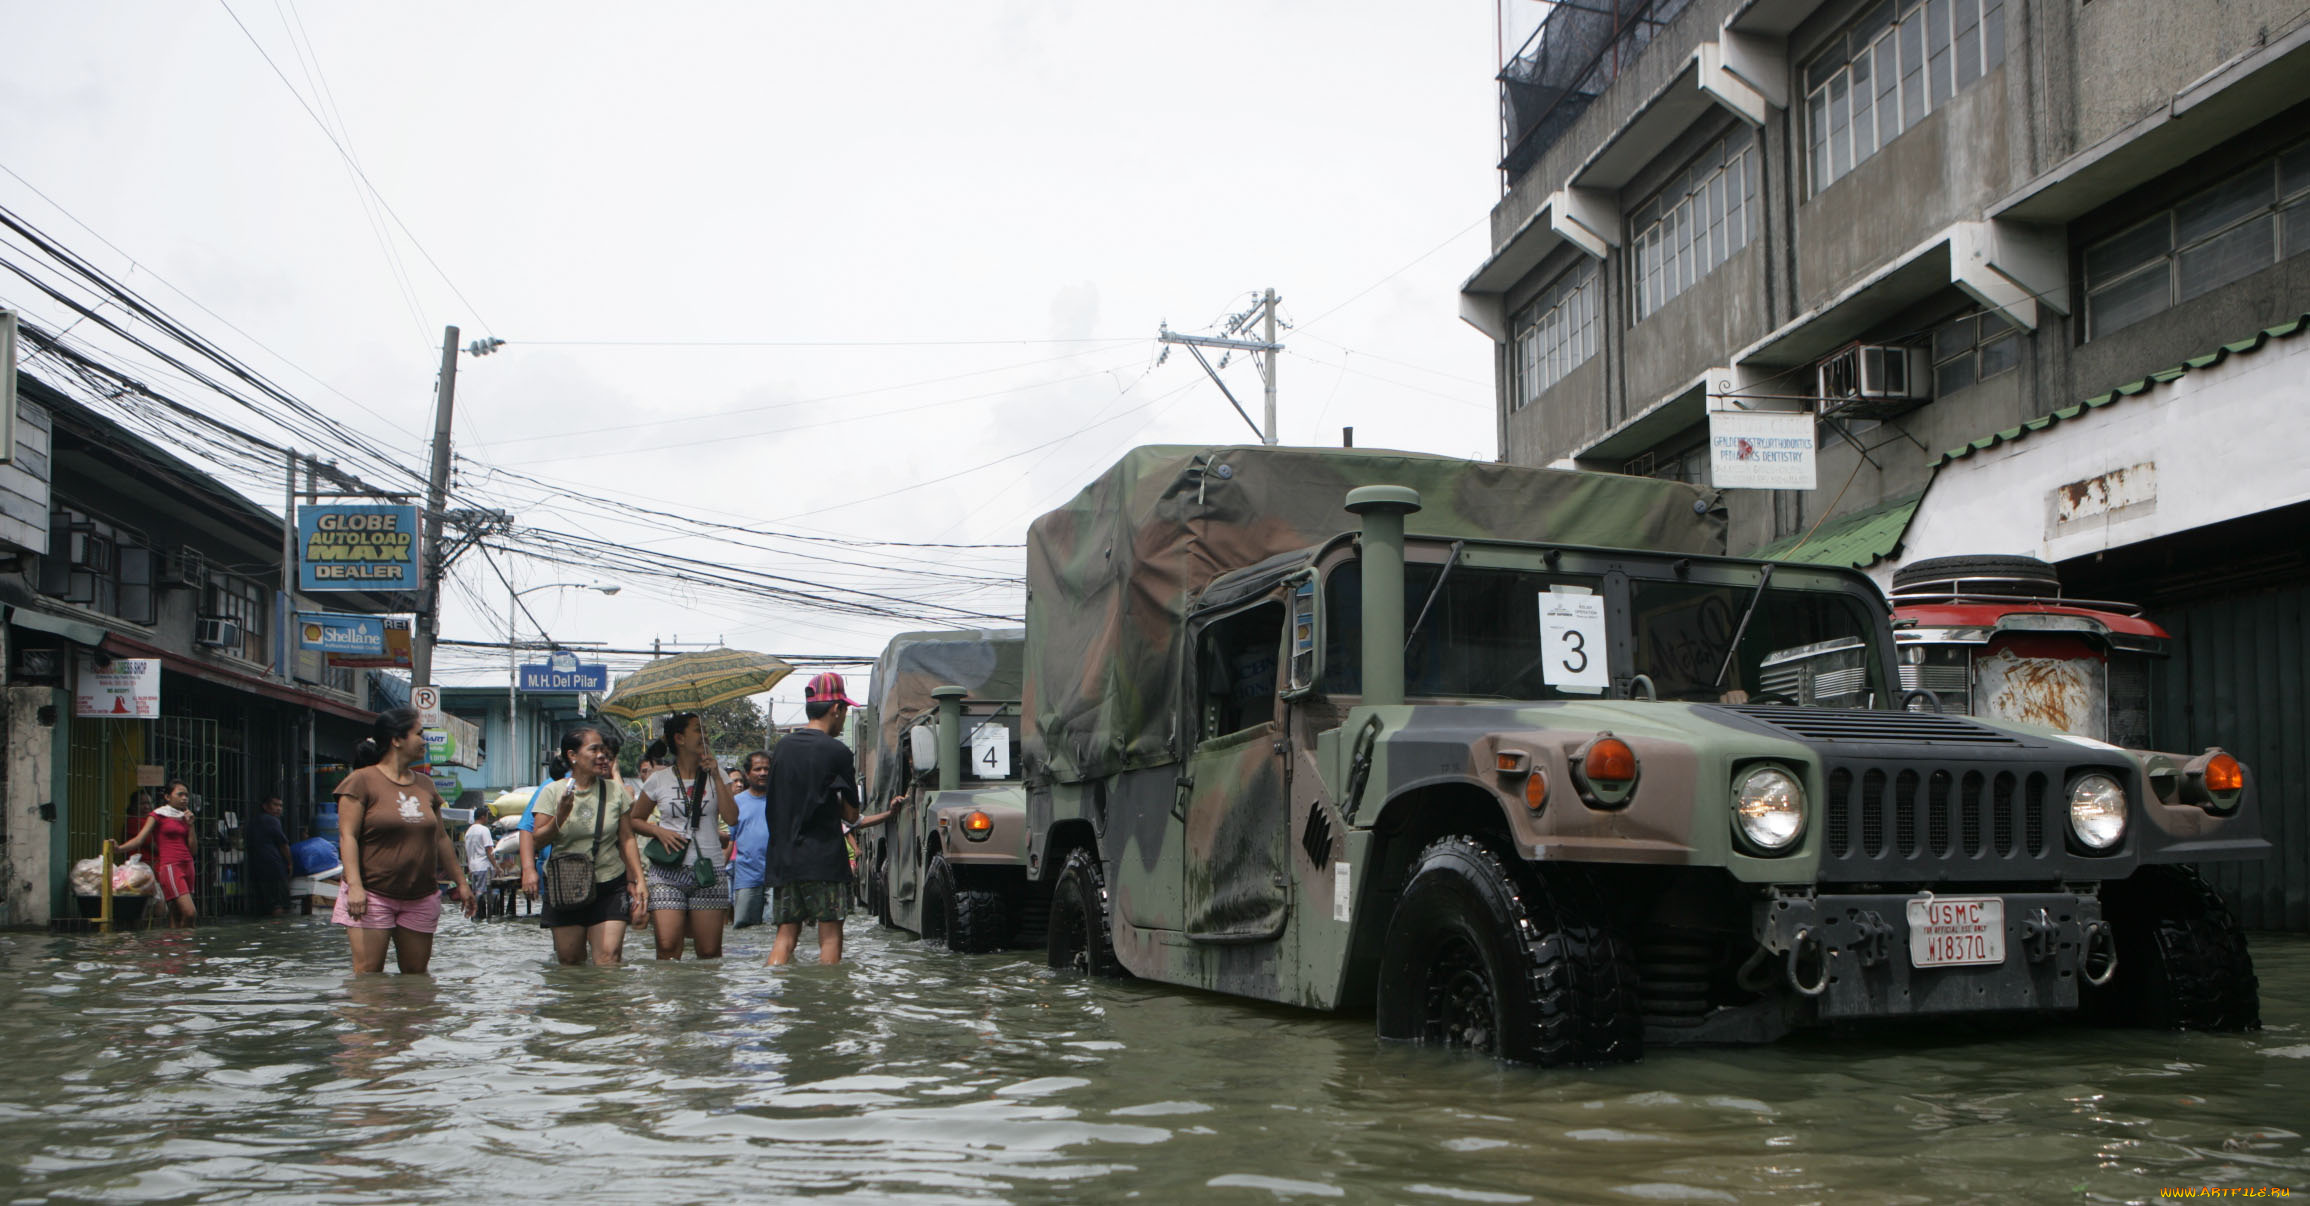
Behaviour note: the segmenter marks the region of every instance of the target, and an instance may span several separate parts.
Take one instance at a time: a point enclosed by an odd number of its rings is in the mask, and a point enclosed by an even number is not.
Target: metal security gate
[[[68,859],[72,862],[99,856],[104,838],[125,839],[130,802],[143,793],[139,815],[160,796],[159,790],[137,787],[138,765],[159,765],[168,779],[184,779],[192,796],[197,862],[195,901],[202,916],[244,913],[239,825],[248,808],[248,766],[244,726],[239,722],[187,717],[163,717],[151,720],[76,719],[71,722],[66,778]]]
[[[2310,639],[2310,584],[2297,581],[2160,606],[2153,614],[2174,636],[2172,657],[2156,662],[2155,735],[2158,749],[2192,753],[2218,743],[2250,767],[2272,855],[2258,863],[2209,863],[2203,868],[2250,928],[2310,931]]]
[[[147,745],[149,760],[166,767],[170,777],[184,779],[194,800],[193,819],[198,845],[196,903],[203,917],[245,912],[237,825],[247,811],[247,776],[243,727],[238,721],[166,716],[151,721]]]

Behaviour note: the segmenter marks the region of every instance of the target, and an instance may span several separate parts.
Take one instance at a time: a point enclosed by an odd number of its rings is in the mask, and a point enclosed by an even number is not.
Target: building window
[[[2310,248],[2310,142],[2265,161],[2087,249],[2084,258],[2088,340],[2119,330]]]
[[[2022,343],[2019,330],[1998,311],[1982,310],[1964,314],[1933,330],[1931,352],[1934,365],[1935,397],[1943,397],[2018,366]]]
[[[242,638],[238,646],[224,645],[223,651],[253,662],[269,661],[264,635],[267,591],[254,580],[213,572],[207,584],[200,618],[228,620],[237,625]]]
[[[1818,194],[1959,91],[2003,62],[2005,0],[1883,0],[1840,36],[1805,69],[1811,190]]]
[[[1518,314],[1516,321],[1513,409],[1522,410],[1573,369],[1586,362],[1596,352],[1598,295],[1597,273],[1591,261],[1572,268],[1545,289],[1535,301]]]
[[[140,625],[153,624],[155,604],[153,590],[154,555],[142,533],[76,509],[60,507],[51,513],[50,552],[40,560],[40,593]]]
[[[1625,463],[1623,472],[1632,476],[1650,477],[1696,485],[1707,485],[1708,463],[1706,438],[1682,447],[1667,445],[1643,453]]]
[[[1668,186],[1636,210],[1631,221],[1634,251],[1632,266],[1636,321],[1642,321],[1749,243],[1756,233],[1759,153],[1752,130],[1744,124],[1708,148],[1669,181]]]

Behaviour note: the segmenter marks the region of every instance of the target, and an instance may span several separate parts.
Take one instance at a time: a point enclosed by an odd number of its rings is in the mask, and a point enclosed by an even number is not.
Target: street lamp
[[[518,601],[521,596],[538,591],[557,589],[588,589],[607,595],[616,595],[622,588],[618,584],[558,582],[510,591],[508,608],[508,661],[509,669],[507,753],[509,767],[513,756],[512,747],[517,744],[519,670],[517,617]],[[507,787],[519,786],[518,780],[508,780]]]

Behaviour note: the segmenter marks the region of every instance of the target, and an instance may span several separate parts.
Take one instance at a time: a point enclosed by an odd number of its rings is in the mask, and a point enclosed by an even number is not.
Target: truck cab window
[[[1458,565],[1436,591],[1442,564],[1415,562],[1406,565],[1405,623],[1408,631],[1417,620],[1406,654],[1406,694],[1431,698],[1550,699],[1575,697],[1548,684],[1540,625],[1540,597],[1559,587],[1602,590],[1599,577]],[[1361,694],[1361,564],[1351,561],[1335,567],[1326,578],[1323,689],[1328,694]]]
[[[1284,614],[1282,604],[1268,602],[1213,622],[1204,628],[1198,641],[1196,666],[1199,740],[1206,740],[1251,728],[1273,719]]]
[[[1811,706],[1867,708],[1873,694],[1883,699],[1882,656],[1874,647],[1875,624],[1857,599],[1836,591],[1767,588],[1720,683],[1718,678],[1740,618],[1755,592],[1754,586],[1639,580],[1631,584],[1635,671],[1651,677],[1660,698],[1705,702],[1733,702],[1763,696]],[[1794,674],[1800,662],[1806,669],[1801,679]]]

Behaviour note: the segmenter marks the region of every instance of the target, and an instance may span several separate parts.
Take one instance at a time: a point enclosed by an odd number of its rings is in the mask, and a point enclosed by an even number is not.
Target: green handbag
[[[686,858],[690,860],[693,880],[696,887],[709,888],[715,885],[717,878],[712,863],[700,853],[694,834],[703,813],[702,804],[706,773],[702,764],[686,796],[693,840],[680,850],[669,847],[660,839],[653,837],[643,848],[643,854],[652,863],[667,867],[677,866]]]

